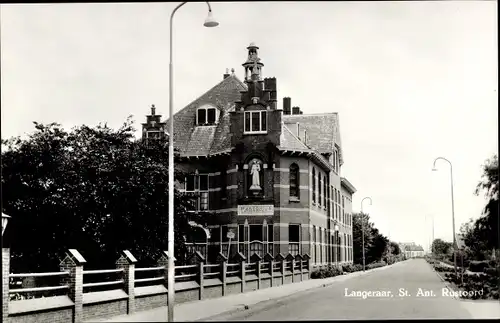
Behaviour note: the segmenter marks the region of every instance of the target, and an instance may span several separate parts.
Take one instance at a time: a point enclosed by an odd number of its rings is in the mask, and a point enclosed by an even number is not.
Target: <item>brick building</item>
[[[248,56],[244,64],[244,82],[240,81],[234,73],[225,72],[222,81],[174,115],[174,143],[177,150],[175,166],[190,173],[185,183],[176,183],[182,191],[196,193],[197,210],[211,213],[209,227],[211,236],[207,248],[208,260],[212,261],[219,250],[227,254],[229,244],[228,231],[232,241],[229,251],[232,256],[239,251],[248,257],[254,254],[310,254],[314,264],[324,264],[337,262],[352,262],[352,197],[356,190],[340,173],[343,162],[338,113],[306,114],[298,107],[292,107],[290,97],[284,97],[282,109],[278,109],[277,78],[263,78],[263,64],[258,55],[259,48],[253,43],[247,48]],[[143,127],[143,137],[161,136],[152,132],[168,131],[154,110]]]

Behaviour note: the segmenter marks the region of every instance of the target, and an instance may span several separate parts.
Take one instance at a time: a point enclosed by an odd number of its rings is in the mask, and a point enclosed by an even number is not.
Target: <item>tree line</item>
[[[167,142],[148,143],[135,139],[133,123],[129,117],[119,129],[115,130],[102,123],[92,128],[84,125],[66,131],[58,123],[44,124],[35,123],[35,130],[25,138],[15,137],[2,141],[2,211],[12,217],[4,235],[4,244],[10,246],[12,258],[11,263],[13,271],[53,270],[57,268],[61,257],[68,248],[78,249],[87,259],[89,266],[113,266],[119,251],[128,249],[142,261],[148,263],[156,259],[160,250],[167,250],[168,212],[168,155]],[[188,221],[193,220],[202,223],[202,217],[186,212],[191,206],[190,199],[175,189],[175,256],[182,263],[185,252],[184,236],[190,229]],[[185,175],[176,169],[175,180],[183,181]]]
[[[365,254],[365,263],[368,264],[383,261],[390,263],[394,261],[395,257],[400,258],[402,257],[402,253],[397,243],[390,240],[380,232],[370,220],[369,214],[361,213],[354,213],[353,216],[353,262],[356,264],[363,264],[363,240],[363,233],[364,231]]]

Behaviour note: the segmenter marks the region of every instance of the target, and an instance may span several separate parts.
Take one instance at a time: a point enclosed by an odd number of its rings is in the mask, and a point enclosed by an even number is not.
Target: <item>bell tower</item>
[[[258,51],[259,47],[257,47],[253,42],[247,47],[248,53],[248,57],[245,63],[242,64],[245,70],[245,82],[256,81],[260,81],[262,78],[262,68],[264,65],[261,60],[258,56]]]

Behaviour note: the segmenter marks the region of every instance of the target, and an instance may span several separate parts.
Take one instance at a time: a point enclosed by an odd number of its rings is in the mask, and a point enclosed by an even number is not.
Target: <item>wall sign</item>
[[[274,205],[238,205],[238,215],[244,216],[253,215],[261,216],[266,215],[274,215]]]

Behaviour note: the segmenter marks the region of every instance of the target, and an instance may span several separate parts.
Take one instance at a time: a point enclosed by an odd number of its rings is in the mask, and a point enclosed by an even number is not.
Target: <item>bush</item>
[[[343,267],[342,268],[343,272],[347,273],[351,273],[355,271],[354,269],[354,265],[352,264],[345,264],[341,266]]]
[[[454,272],[454,268],[450,267],[437,263],[434,267],[434,270],[438,272]]]
[[[489,262],[487,261],[471,261],[469,265],[469,270],[473,272],[483,272],[486,268],[490,267]]]
[[[363,270],[363,266],[360,264],[354,264],[353,267],[353,272],[363,271],[361,270]]]
[[[329,265],[329,266],[315,270],[311,273],[311,278],[314,279],[321,279],[343,275],[342,267]]]
[[[366,269],[372,269],[382,267],[388,265],[383,261],[378,261],[380,262],[375,262],[370,264],[366,266]]]

